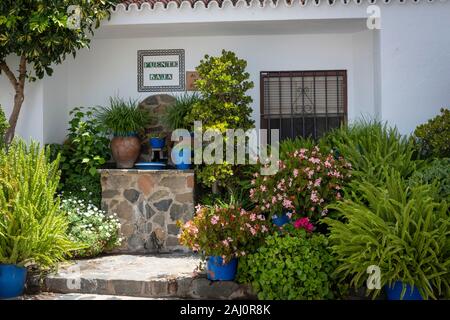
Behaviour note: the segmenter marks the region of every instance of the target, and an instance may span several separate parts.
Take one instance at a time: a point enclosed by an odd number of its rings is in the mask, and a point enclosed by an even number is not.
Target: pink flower
[[[318,187],[319,185],[320,187],[321,182],[321,178],[317,178],[314,183],[314,186]]]
[[[211,223],[214,225],[218,223],[219,219],[219,217],[215,215],[211,218]]]
[[[317,191],[313,190],[310,197],[311,201],[315,203],[319,202],[320,199],[319,198],[317,194]]]
[[[253,185],[257,182],[253,179],[251,181],[252,186]]]
[[[252,235],[256,235],[256,230],[254,228],[250,228],[250,231]]]
[[[286,216],[290,219],[291,219],[293,213],[292,212],[288,212],[287,214],[286,212]]]
[[[254,213],[253,212],[250,216],[250,220],[253,221],[257,220],[256,219],[256,214]]]
[[[268,203],[265,205],[266,209],[269,209],[270,208],[270,204]]]
[[[294,177],[297,177],[299,172],[298,169],[294,169],[293,172]]]
[[[331,164],[327,159],[324,164],[325,164],[325,167],[330,168],[331,168]]]
[[[262,232],[267,232],[268,230],[266,226],[264,224],[262,227]]]
[[[272,196],[272,204],[275,204],[277,200],[275,196]]]
[[[304,229],[308,232],[312,232],[314,228],[313,224],[310,222],[308,217],[304,217],[299,219],[294,222],[294,227],[298,229],[300,228]]]
[[[291,208],[293,207],[292,202],[291,200],[285,199],[283,201],[283,207],[287,208]]]
[[[222,242],[227,248],[229,245],[229,244],[228,240],[223,240]]]
[[[260,188],[261,191],[263,192],[267,191],[267,187],[265,185],[261,185]]]

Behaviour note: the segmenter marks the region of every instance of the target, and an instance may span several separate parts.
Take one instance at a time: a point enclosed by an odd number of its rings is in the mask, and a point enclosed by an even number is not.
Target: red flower
[[[312,232],[314,227],[312,223],[310,222],[308,217],[304,217],[304,218],[297,219],[294,223],[294,227],[298,229],[298,228],[302,228],[306,230],[308,232]]]

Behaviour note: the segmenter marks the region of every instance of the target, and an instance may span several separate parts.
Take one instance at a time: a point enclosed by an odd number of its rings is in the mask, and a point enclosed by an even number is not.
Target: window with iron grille
[[[339,126],[347,120],[347,72],[343,71],[293,71],[271,72],[261,72],[261,129],[280,129],[280,140],[301,136],[306,137],[319,138],[328,131]]]

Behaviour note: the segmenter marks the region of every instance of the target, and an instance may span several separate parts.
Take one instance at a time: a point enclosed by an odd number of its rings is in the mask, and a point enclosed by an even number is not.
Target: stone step
[[[240,285],[231,281],[208,281],[204,275],[195,274],[194,269],[199,265],[200,259],[194,255],[171,253],[173,254],[145,255],[117,255],[105,256],[92,259],[78,260],[61,265],[57,273],[46,277],[43,290],[56,293],[67,293],[128,296],[152,298],[217,299],[241,299],[254,298],[249,287],[245,285]]]

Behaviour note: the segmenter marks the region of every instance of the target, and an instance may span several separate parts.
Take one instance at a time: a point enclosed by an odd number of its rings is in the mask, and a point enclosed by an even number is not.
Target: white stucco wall
[[[380,38],[380,45],[382,108],[381,113],[383,119],[397,126],[402,133],[411,133],[416,126],[439,113],[439,109],[443,107],[450,108],[450,3],[435,1],[431,5],[423,2],[417,5],[412,4],[408,6],[394,5],[382,7],[381,15],[382,26]]]
[[[369,31],[364,27],[368,3],[343,5],[340,1],[331,6],[322,1],[318,7],[311,3],[304,7],[279,5],[275,8],[268,6],[261,8],[257,6],[219,9],[214,7],[207,9],[199,7],[193,10],[187,7],[136,11],[115,13],[112,20],[96,33],[91,50],[80,51],[75,61],[70,57],[63,65],[56,68],[54,76],[34,84],[27,84],[26,101],[19,122],[17,132],[26,138],[30,136],[45,142],[60,142],[64,139],[69,110],[76,106],[106,104],[109,96],[118,94],[124,97],[144,98],[152,93],[137,93],[136,52],[141,49],[185,49],[187,70],[193,70],[205,53],[217,54],[223,49],[232,50],[248,61],[248,69],[256,87],[249,93],[253,96],[254,118],[259,123],[259,71],[347,69],[348,73],[348,108],[350,120],[363,116],[376,116],[398,127],[402,133],[410,133],[416,125],[436,115],[441,107],[450,105],[450,38],[446,35],[450,27],[450,3],[435,1],[431,3],[424,1],[416,4],[411,1],[401,4],[397,2],[378,3],[381,9],[382,29],[378,31]],[[11,87],[4,76],[0,76],[0,101],[9,115],[13,97]]]
[[[185,49],[186,71],[194,70],[205,54],[216,55],[223,49],[232,50],[240,57],[248,61],[248,71],[256,87],[249,92],[253,99],[253,118],[259,123],[260,90],[259,77],[261,71],[297,70],[329,70],[344,69],[348,71],[348,88],[349,118],[353,118],[363,113],[373,113],[373,96],[370,92],[370,86],[374,80],[370,62],[371,56],[371,41],[365,37],[349,34],[319,35],[295,35],[200,37],[183,37],[120,39],[96,39],[89,51],[80,52],[76,60],[69,63],[68,91],[66,111],[76,106],[106,105],[109,97],[117,94],[124,97],[130,97],[142,99],[154,93],[137,92],[137,49]],[[53,110],[57,108],[51,101],[46,102],[47,111],[54,117]],[[51,128],[52,132],[46,132],[46,138],[54,140],[53,133],[59,133],[60,129]],[[355,47],[358,47],[357,58],[353,57]],[[65,90],[51,90],[52,94]],[[58,108],[62,107],[59,102]]]

